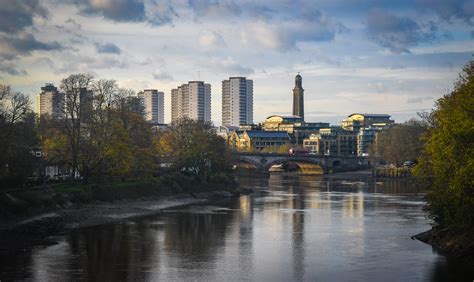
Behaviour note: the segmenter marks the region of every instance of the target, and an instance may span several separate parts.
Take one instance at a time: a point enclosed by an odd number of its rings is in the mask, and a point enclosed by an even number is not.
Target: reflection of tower
[[[295,86],[293,90],[293,115],[301,117],[304,121],[304,90],[302,87],[302,78],[300,74],[298,74],[295,78]]]
[[[297,196],[293,198],[292,205],[294,210],[293,214],[292,243],[293,271],[294,279],[296,281],[302,281],[304,277],[304,260],[305,254],[304,231],[304,213],[306,196],[306,192],[303,187],[303,185],[299,185],[299,181],[297,181],[298,186],[290,186],[290,193],[297,193]]]

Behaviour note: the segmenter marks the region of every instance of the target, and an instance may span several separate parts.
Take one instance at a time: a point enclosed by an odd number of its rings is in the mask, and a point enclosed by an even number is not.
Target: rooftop
[[[348,116],[349,117],[356,115],[361,115],[365,117],[379,117],[390,118],[391,116],[387,114],[378,114],[362,113],[354,113]]]
[[[245,133],[251,138],[265,138],[263,137],[272,138],[289,138],[289,136],[287,132],[285,131],[264,131],[250,130]]]

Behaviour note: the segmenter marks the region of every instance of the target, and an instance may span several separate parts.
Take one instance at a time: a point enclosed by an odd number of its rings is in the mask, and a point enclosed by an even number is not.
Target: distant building
[[[220,136],[221,137],[225,140],[228,141],[230,137],[230,136],[233,132],[238,130],[238,127],[234,126],[216,126],[218,127],[214,127],[214,128],[216,135]]]
[[[202,81],[190,81],[189,83],[183,84],[177,88],[171,90],[171,112],[172,122],[177,121],[182,118],[188,118],[196,120],[209,122],[211,119],[211,85],[207,84]]]
[[[395,121],[390,119],[391,116],[387,114],[367,114],[355,113],[350,115],[345,119],[341,123],[341,125],[344,129],[357,131],[361,128],[372,127],[385,127],[391,125]]]
[[[357,155],[360,156],[369,156],[370,154],[369,150],[371,145],[376,141],[377,135],[385,128],[379,127],[369,127],[365,128],[361,128],[358,133],[357,138]]]
[[[347,131],[340,127],[321,128],[318,133],[312,133],[309,137],[304,139],[303,143],[303,147],[308,149],[311,153],[323,155],[333,155],[348,156],[357,154],[357,134],[353,131]]]
[[[303,139],[309,137],[313,133],[319,132],[319,129],[329,127],[329,123],[319,122],[304,122],[302,117],[296,116],[270,115],[262,124],[262,130],[269,131],[286,131],[291,136],[294,143],[301,144],[303,143]]]
[[[233,132],[229,139],[229,145],[239,150],[253,150],[260,151],[266,148],[278,149],[279,147],[291,144],[291,139],[287,132],[281,131],[268,131],[247,130],[243,131],[237,131]]]
[[[304,122],[304,90],[302,87],[302,78],[300,74],[297,74],[295,78],[295,86],[293,90],[293,116],[299,116]]]
[[[149,122],[153,124],[164,124],[164,93],[159,91],[155,89],[148,89],[139,93],[138,95],[142,102],[143,108],[143,112],[145,119]]]
[[[59,119],[63,118],[64,114],[64,94],[60,93],[56,87],[52,84],[47,83],[44,87],[40,87],[42,91],[38,94],[37,99],[37,112],[39,117],[46,116],[46,115],[54,119]]]
[[[231,77],[227,80],[222,80],[222,124],[225,126],[236,126],[253,124],[253,81],[249,80],[244,77]]]

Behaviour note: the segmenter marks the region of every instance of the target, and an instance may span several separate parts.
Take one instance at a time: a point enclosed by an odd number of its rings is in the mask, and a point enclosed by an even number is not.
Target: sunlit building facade
[[[236,126],[253,124],[253,81],[249,80],[244,77],[231,77],[227,80],[222,80],[222,124],[225,126]]]
[[[41,87],[41,91],[37,97],[37,112],[39,117],[43,117],[48,116],[54,119],[59,119],[63,118],[64,114],[64,95],[58,91],[57,87],[52,84],[48,83],[43,87]]]
[[[141,100],[143,107],[143,115],[147,121],[153,124],[164,124],[164,93],[159,91],[155,89],[148,89],[139,93],[138,95]]]
[[[188,83],[171,90],[171,117],[173,122],[177,121],[182,118],[188,118],[201,121],[210,122],[211,120],[211,85],[203,82],[204,81],[191,81]]]

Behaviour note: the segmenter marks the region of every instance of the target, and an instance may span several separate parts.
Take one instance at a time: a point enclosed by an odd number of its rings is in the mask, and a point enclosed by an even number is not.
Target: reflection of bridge
[[[239,162],[249,164],[253,166],[259,171],[266,172],[274,165],[293,163],[297,165],[302,170],[314,170],[318,167],[321,172],[327,173],[337,170],[356,170],[369,167],[370,166],[370,162],[367,157],[351,156],[319,155],[295,155],[271,153],[257,153],[235,152],[233,157]]]

